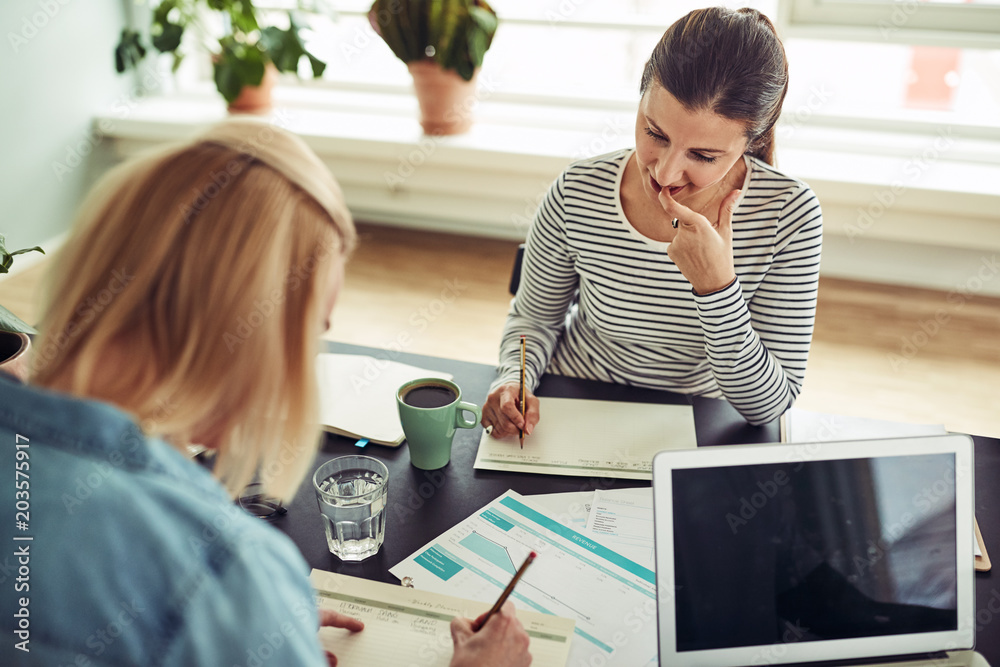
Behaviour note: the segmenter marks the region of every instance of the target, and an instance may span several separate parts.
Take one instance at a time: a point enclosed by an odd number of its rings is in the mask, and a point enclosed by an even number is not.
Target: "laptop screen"
[[[956,461],[954,452],[933,454],[671,469],[676,652],[809,642],[824,640],[952,631],[958,628],[956,529]]]

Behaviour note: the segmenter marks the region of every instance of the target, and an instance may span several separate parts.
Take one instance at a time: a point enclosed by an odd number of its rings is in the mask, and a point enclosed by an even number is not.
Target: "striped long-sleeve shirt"
[[[520,356],[519,335],[527,335],[526,381],[533,391],[543,372],[714,397],[724,397],[753,425],[773,420],[789,408],[802,388],[814,324],[822,237],[822,216],[819,202],[807,185],[747,156],[747,177],[732,219],[734,261],[737,278],[728,288],[698,296],[667,254],[668,243],[651,240],[638,233],[626,219],[619,200],[622,177],[632,149],[573,163],[552,185],[535,216],[527,238],[520,285],[504,328],[497,379],[493,386],[519,380]]]

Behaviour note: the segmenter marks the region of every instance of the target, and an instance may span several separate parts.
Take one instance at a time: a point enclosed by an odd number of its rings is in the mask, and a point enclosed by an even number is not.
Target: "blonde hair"
[[[209,427],[218,453],[214,472],[234,496],[258,473],[268,492],[280,498],[291,497],[313,459],[319,438],[315,360],[326,304],[328,275],[355,245],[355,229],[338,185],[327,169],[298,137],[260,121],[242,119],[219,124],[195,140],[119,166],[109,172],[87,197],[50,280],[50,294],[32,364],[33,384],[67,384],[70,393],[108,401],[133,414],[144,431],[183,447]]]

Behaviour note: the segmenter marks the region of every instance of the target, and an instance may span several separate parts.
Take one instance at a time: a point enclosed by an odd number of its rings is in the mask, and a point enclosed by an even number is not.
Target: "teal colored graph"
[[[512,575],[516,573],[516,568],[506,548],[484,537],[477,532],[473,532],[461,540],[460,544],[481,557],[506,571]]]

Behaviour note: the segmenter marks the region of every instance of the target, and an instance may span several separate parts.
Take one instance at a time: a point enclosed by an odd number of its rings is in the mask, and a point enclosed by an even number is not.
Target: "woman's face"
[[[708,110],[689,111],[662,86],[654,82],[647,90],[640,101],[636,125],[636,157],[645,193],[657,202],[661,189],[667,188],[672,198],[681,203],[720,182],[746,150],[747,144],[744,123],[723,117]]]

